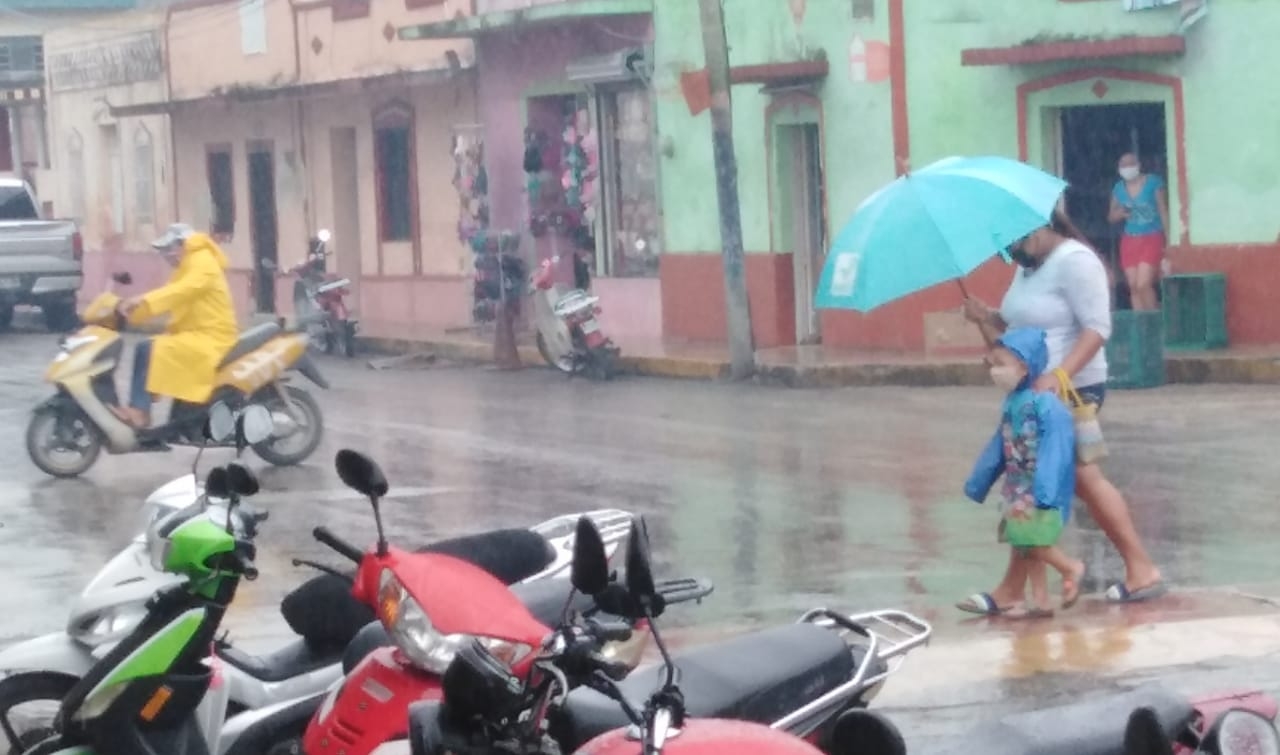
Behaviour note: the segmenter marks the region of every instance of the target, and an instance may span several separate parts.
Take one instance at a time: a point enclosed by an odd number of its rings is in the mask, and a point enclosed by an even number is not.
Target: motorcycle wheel
[[[78,680],[72,676],[51,672],[29,672],[12,675],[0,682],[0,755],[16,755],[27,751],[54,734],[53,719],[61,702]],[[16,727],[12,715],[16,707],[42,702],[50,704],[48,720],[30,729],[20,730]]]
[[[617,356],[613,349],[606,347],[599,347],[591,352],[591,376],[597,380],[606,381],[612,380],[617,373]]]
[[[552,356],[543,335],[540,331],[536,336],[536,344],[540,354],[550,367],[565,374],[574,374],[576,367],[575,360],[572,354],[568,354],[557,357]]]
[[[52,407],[38,409],[31,418],[26,435],[27,451],[32,461],[42,471],[57,478],[74,478],[88,470],[96,461],[101,451],[103,442],[100,434],[87,418],[77,412],[73,415]],[[64,461],[55,456],[58,451],[70,452],[72,457]]]
[[[286,406],[275,387],[268,389],[263,404],[273,415],[287,415],[296,428],[293,432],[281,437],[274,437],[252,447],[256,454],[265,461],[276,466],[294,466],[304,461],[319,447],[323,434],[323,418],[319,405],[307,391],[293,386],[285,386],[284,390],[292,407]]]
[[[343,335],[342,340],[343,347],[340,352],[345,358],[354,358],[356,354],[356,345],[355,326],[349,321],[343,321],[340,328]]]

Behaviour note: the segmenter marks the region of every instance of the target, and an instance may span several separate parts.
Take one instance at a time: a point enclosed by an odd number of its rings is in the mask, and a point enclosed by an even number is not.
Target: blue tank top
[[[1124,180],[1118,181],[1113,190],[1113,196],[1120,205],[1129,209],[1131,215],[1125,222],[1124,231],[1126,235],[1135,236],[1157,233],[1164,231],[1159,213],[1156,193],[1165,186],[1160,177],[1152,174],[1147,174],[1142,188],[1136,197],[1130,196]]]

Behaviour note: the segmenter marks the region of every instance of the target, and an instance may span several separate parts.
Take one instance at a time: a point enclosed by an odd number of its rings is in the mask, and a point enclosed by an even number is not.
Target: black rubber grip
[[[313,531],[313,538],[355,563],[359,564],[363,558],[363,551],[340,538],[324,526],[317,526]]]

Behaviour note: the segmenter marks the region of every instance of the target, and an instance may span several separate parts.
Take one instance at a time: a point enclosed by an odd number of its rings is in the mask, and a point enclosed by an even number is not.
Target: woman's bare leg
[[[1010,560],[1006,571],[1000,583],[988,593],[997,606],[1004,608],[1022,602],[1025,598],[1026,587],[1028,579],[1028,568],[1032,562],[1028,559],[1020,557],[1015,549],[1010,548]]]
[[[1159,304],[1155,289],[1157,272],[1158,268],[1146,262],[1137,265],[1134,278],[1136,284],[1134,309],[1151,310],[1157,309]],[[1141,302],[1140,306],[1135,302]]]
[[[1105,477],[1097,463],[1077,467],[1077,495],[1085,502],[1090,514],[1119,552],[1125,563],[1126,570],[1125,587],[1130,592],[1151,586],[1161,580],[1161,574],[1144,547],[1134,525],[1126,502],[1116,487]]]

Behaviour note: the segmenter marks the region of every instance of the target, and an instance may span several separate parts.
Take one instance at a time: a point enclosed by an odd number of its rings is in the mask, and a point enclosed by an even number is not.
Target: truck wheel
[[[79,321],[74,300],[45,301],[41,306],[46,325],[51,332],[66,333],[79,327]]]

